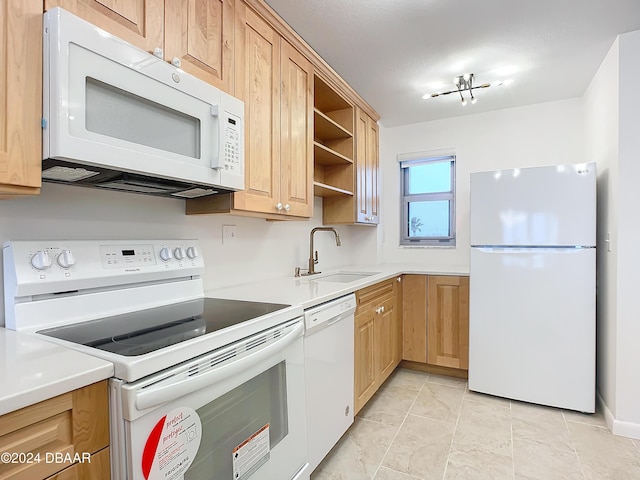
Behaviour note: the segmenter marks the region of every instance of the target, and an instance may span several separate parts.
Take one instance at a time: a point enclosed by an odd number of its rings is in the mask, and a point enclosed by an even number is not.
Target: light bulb
[[[422,96],[422,99],[428,99],[432,97],[434,95],[432,94],[426,94]]]
[[[467,101],[466,99],[462,99],[461,103],[464,107],[465,106],[467,105]]]
[[[466,73],[463,75],[463,79],[468,82],[471,77],[471,75],[467,73]]]
[[[454,78],[453,83],[456,85],[460,85],[461,80],[461,76],[460,78],[459,76]]]
[[[476,104],[477,102],[477,98],[474,97],[471,101],[472,104]]]

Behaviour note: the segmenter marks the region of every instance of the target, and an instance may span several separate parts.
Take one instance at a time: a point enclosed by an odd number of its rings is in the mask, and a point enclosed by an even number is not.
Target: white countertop
[[[37,338],[33,336],[0,327],[0,415],[10,412],[111,377],[114,370],[111,363]]]
[[[113,376],[114,368],[111,363],[26,334],[0,328],[0,343],[3,347],[0,356],[0,415],[25,407]],[[293,276],[246,283],[236,286],[207,290],[206,296],[213,297],[289,304],[309,308],[401,274],[465,275],[469,272],[461,269],[428,269],[422,266],[397,264],[382,264],[373,266],[351,266],[324,271],[319,275],[297,277]],[[347,283],[338,283],[322,280],[322,278],[338,272],[372,273],[372,275]]]
[[[381,264],[372,266],[351,266],[322,271],[321,274],[310,276],[276,278],[262,281],[244,283],[236,286],[212,289],[205,292],[207,297],[257,301],[300,305],[305,309],[312,307],[401,274],[459,275],[468,277],[469,271],[458,268],[438,269],[429,269],[419,265],[397,264]],[[336,283],[322,280],[322,278],[338,272],[374,273],[373,275],[348,283]]]

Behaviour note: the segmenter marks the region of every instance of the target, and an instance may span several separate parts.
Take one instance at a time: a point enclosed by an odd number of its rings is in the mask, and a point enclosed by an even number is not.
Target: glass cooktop
[[[153,308],[40,331],[37,333],[127,356],[141,355],[234,325],[289,307],[290,305],[210,298],[204,298],[161,307]]]

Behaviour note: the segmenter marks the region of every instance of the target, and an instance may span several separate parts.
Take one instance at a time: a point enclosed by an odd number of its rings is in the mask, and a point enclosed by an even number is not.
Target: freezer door
[[[583,164],[528,168],[488,172],[471,173],[470,183],[470,238],[472,246],[496,245],[539,246],[571,246],[576,245],[595,246],[596,237],[596,163]]]
[[[518,400],[593,413],[595,406],[595,249],[546,249],[498,250],[472,248],[470,268],[470,313],[469,390]]]

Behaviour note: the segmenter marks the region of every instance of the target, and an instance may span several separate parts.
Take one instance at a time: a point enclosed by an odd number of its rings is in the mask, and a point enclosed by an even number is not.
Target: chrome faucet
[[[336,241],[336,246],[341,246],[341,241],[339,233],[332,227],[316,227],[311,230],[310,235],[310,252],[308,272],[301,274],[305,276],[308,275],[312,275],[322,273],[320,272],[316,272],[314,267],[318,262],[318,254],[317,250],[314,257],[314,233],[317,231],[330,231],[334,233]]]

